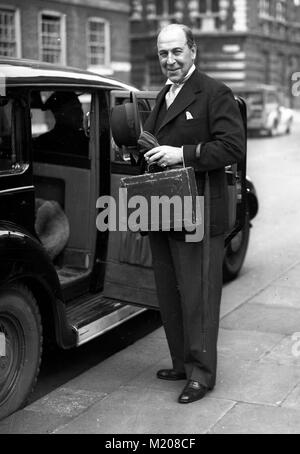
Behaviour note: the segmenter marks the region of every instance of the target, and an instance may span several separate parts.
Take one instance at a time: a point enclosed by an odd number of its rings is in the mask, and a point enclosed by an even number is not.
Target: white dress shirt
[[[168,109],[173,102],[185,83],[190,77],[192,75],[196,68],[194,64],[193,64],[184,78],[180,83],[174,83],[169,79],[166,81],[166,85],[171,85],[171,86],[168,92],[166,93],[165,98],[167,109]],[[182,155],[182,162],[184,168],[185,166],[183,152],[183,147],[181,147]],[[197,156],[200,156],[200,146],[198,152]]]
[[[184,84],[189,78],[192,75],[196,68],[194,64],[193,64],[184,78],[180,83],[174,83],[169,79],[167,80],[166,85],[171,85],[171,86],[165,97],[167,108],[168,109],[182,88]]]

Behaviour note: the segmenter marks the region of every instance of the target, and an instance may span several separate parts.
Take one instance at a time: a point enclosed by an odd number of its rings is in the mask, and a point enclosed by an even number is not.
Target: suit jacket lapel
[[[158,129],[157,133],[167,124],[171,121],[189,106],[196,98],[196,93],[201,91],[199,80],[199,75],[196,70],[184,85],[167,111],[167,113],[162,123]]]
[[[171,85],[167,85],[163,87],[163,88],[159,93],[154,107],[150,115],[146,121],[144,127],[144,129],[152,133],[154,132],[157,119],[162,103],[165,101],[165,96]]]

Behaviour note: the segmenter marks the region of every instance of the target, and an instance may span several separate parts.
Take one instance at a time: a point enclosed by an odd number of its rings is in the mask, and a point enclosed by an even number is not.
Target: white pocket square
[[[188,111],[186,111],[186,120],[190,120],[194,118],[193,117],[192,114]]]

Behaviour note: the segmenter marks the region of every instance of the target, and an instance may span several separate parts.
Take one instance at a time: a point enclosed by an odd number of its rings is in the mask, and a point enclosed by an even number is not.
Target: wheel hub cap
[[[8,316],[0,316],[0,354],[0,394],[1,400],[10,393],[11,389],[14,387],[17,377],[20,372],[20,366],[22,363],[23,358],[22,339],[20,328],[18,325],[17,321]]]

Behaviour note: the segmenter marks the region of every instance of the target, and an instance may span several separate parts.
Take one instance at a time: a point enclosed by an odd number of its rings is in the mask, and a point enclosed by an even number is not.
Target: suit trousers
[[[155,279],[160,310],[174,369],[181,372],[185,371],[188,379],[196,380],[210,389],[214,387],[216,378],[217,356],[217,343],[219,324],[220,305],[222,289],[222,268],[224,252],[224,236],[220,235],[210,238],[209,287],[208,293],[209,317],[203,321],[204,314],[202,296],[202,279],[203,247],[202,242],[188,242],[180,241],[172,237],[172,233],[166,232],[150,232],[149,234]],[[201,330],[205,326],[206,338],[204,349]]]

